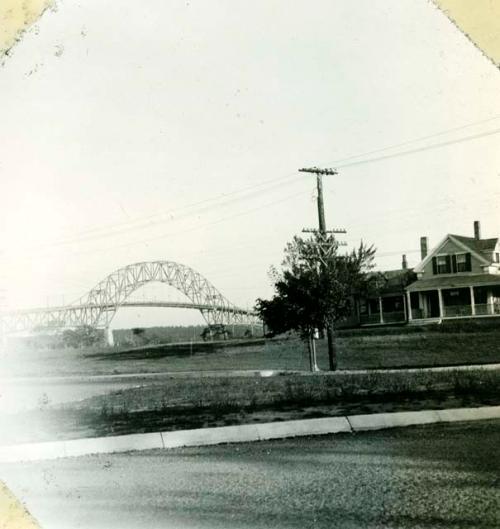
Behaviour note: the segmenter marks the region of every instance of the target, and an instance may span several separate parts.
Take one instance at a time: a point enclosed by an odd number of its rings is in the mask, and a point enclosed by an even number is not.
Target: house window
[[[437,256],[437,274],[444,274],[449,273],[451,272],[449,264],[449,256]]]
[[[432,258],[433,274],[445,274],[465,272],[469,272],[472,270],[471,261],[471,253],[462,253],[464,254],[439,255]]]
[[[470,269],[468,269],[468,265],[467,254],[457,254],[456,257],[457,268],[457,272],[463,272],[470,271]]]

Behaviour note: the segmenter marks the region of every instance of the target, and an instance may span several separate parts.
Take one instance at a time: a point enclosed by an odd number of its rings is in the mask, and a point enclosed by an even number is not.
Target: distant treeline
[[[113,331],[115,345],[120,346],[169,343],[187,342],[191,341],[195,342],[201,340],[207,326],[199,325],[194,326],[175,326],[155,327],[124,329],[117,329]],[[226,326],[231,338],[242,338],[247,337],[252,334],[252,330],[249,326],[243,325],[235,325],[233,326]],[[254,336],[262,336],[262,328],[254,326],[253,331]]]
[[[97,348],[106,347],[104,331],[88,326],[79,328],[47,333],[42,330],[37,334],[25,337],[9,337],[9,344],[16,348],[41,349],[82,348]],[[202,341],[204,333],[206,338],[206,325],[190,326],[140,327],[129,329],[119,329],[113,330],[114,342],[116,347],[128,347],[185,342],[192,342]],[[228,333],[227,337],[231,339],[239,339],[253,336],[262,337],[262,328],[258,326],[251,327],[244,325],[226,326]],[[223,339],[223,338],[215,336],[214,339]]]

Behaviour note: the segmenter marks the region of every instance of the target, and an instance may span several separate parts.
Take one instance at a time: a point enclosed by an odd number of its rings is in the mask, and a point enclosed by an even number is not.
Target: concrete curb
[[[492,407],[462,408],[439,410],[429,410],[409,412],[399,412],[361,415],[349,416],[348,418],[353,432],[358,432],[373,430],[429,424],[441,422],[462,422],[500,418],[500,406],[490,406]]]
[[[357,432],[435,423],[500,419],[500,406],[449,409],[386,413],[289,421],[176,431],[139,434],[38,443],[31,443],[7,446],[0,446],[0,463],[43,460],[106,453],[112,453],[192,446],[206,446],[215,444],[249,442],[293,437]]]

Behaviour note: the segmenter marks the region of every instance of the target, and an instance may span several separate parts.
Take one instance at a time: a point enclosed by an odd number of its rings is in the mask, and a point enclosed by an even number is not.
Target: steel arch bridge
[[[255,313],[238,307],[229,302],[207,279],[190,267],[176,262],[163,260],[159,261],[134,263],[114,271],[73,304],[64,306],[21,310],[6,312],[1,315],[2,333],[7,334],[32,330],[36,328],[53,329],[88,325],[98,328],[109,329],[110,324],[119,308],[125,306],[153,306],[191,308],[199,310],[208,325],[220,324],[227,325],[237,324],[256,325],[259,321]],[[126,302],[130,295],[139,288],[151,282],[164,283],[177,289],[189,299],[189,303],[167,302]]]

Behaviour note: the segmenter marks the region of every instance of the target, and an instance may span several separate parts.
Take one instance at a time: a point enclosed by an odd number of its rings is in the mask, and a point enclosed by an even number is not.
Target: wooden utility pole
[[[312,167],[314,168],[303,168],[299,169],[299,172],[311,173],[316,175],[317,189],[318,196],[317,201],[319,227],[319,231],[322,236],[326,236],[327,233],[324,208],[322,177],[324,175],[335,175],[339,173],[334,169]],[[331,371],[336,370],[337,366],[336,348],[333,327],[333,323],[328,323],[326,331],[327,335],[328,347],[329,367]],[[345,230],[333,230],[334,233],[345,233]],[[326,271],[326,266],[324,262],[322,262],[322,269]]]

